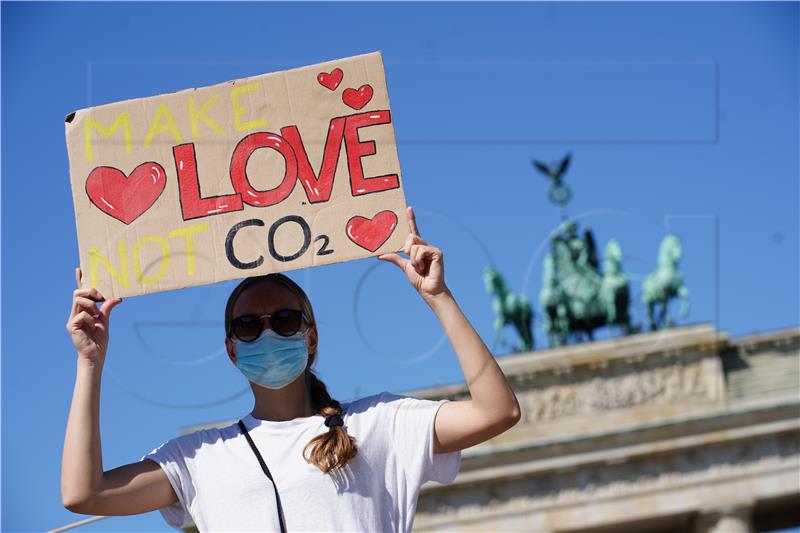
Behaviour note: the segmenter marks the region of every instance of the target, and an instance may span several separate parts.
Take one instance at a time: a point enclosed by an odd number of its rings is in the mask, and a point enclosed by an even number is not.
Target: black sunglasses
[[[249,342],[254,340],[260,336],[265,328],[265,318],[269,321],[269,328],[279,335],[287,337],[293,335],[299,331],[303,322],[307,321],[301,310],[291,309],[280,309],[271,314],[265,315],[247,314],[234,318],[231,322],[229,336],[231,334],[240,340],[245,342]]]

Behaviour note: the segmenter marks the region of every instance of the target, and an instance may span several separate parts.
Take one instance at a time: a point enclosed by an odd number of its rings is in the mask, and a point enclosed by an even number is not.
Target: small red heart
[[[351,241],[361,247],[373,252],[379,248],[389,237],[392,233],[397,224],[397,216],[392,210],[386,210],[378,213],[370,219],[359,216],[354,216],[349,219],[346,225],[346,232]]]
[[[98,167],[92,170],[87,179],[85,189],[90,201],[102,211],[125,224],[129,224],[150,208],[163,191],[166,184],[166,174],[162,166],[154,162],[146,162],[136,167],[127,178],[121,170],[111,167]]]
[[[323,86],[332,91],[336,89],[341,82],[343,78],[343,73],[341,69],[336,68],[329,73],[325,72],[319,73],[317,77],[319,83]]]
[[[373,90],[369,83],[361,86],[358,90],[351,88],[345,89],[342,95],[342,99],[345,104],[354,109],[359,110],[365,106],[371,99],[373,95]]]

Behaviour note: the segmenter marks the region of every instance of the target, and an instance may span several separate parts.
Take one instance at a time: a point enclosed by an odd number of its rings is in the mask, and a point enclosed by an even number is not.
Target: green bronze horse
[[[679,237],[674,234],[669,234],[662,240],[659,250],[657,270],[646,276],[643,282],[643,301],[647,307],[649,330],[654,330],[672,326],[672,322],[668,318],[668,311],[669,301],[676,297],[681,297],[680,318],[686,318],[689,311],[689,292],[683,283],[683,276],[678,270],[678,263],[682,256],[682,247]]]
[[[515,347],[514,351],[529,351],[533,349],[534,343],[532,329],[532,308],[528,299],[523,295],[519,295],[510,291],[501,273],[494,266],[487,266],[484,270],[483,277],[487,292],[494,296],[493,307],[495,318],[495,330],[497,342],[503,343],[505,324],[513,325],[522,341],[521,346]]]
[[[604,271],[599,296],[606,315],[606,324],[619,326],[623,335],[627,335],[633,332],[628,311],[630,298],[628,276],[622,271],[622,261],[623,257],[621,247],[618,241],[611,239],[606,245],[604,252]]]
[[[569,311],[566,303],[567,295],[558,283],[555,270],[555,263],[551,254],[544,257],[542,276],[542,288],[539,295],[540,306],[543,312],[544,328],[548,335],[549,346],[553,347],[566,344],[569,333]]]

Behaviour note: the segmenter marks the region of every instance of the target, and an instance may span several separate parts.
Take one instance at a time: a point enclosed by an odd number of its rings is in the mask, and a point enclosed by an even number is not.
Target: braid
[[[342,467],[355,457],[358,451],[355,438],[347,434],[344,426],[332,426],[327,432],[316,436],[304,447],[303,456],[306,460],[319,468],[323,473],[327,474],[332,470]],[[342,411],[340,403],[329,395],[326,385],[308,368],[306,373],[310,396],[313,408],[325,416],[336,414],[340,415]]]

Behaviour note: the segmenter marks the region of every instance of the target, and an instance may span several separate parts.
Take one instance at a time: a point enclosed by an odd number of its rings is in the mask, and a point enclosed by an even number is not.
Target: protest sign
[[[352,260],[400,250],[409,231],[405,216],[406,207],[381,54],[377,52],[163,95],[92,107],[72,113],[66,118],[66,135],[81,266],[85,282],[109,298],[137,295],[293,269]]]

